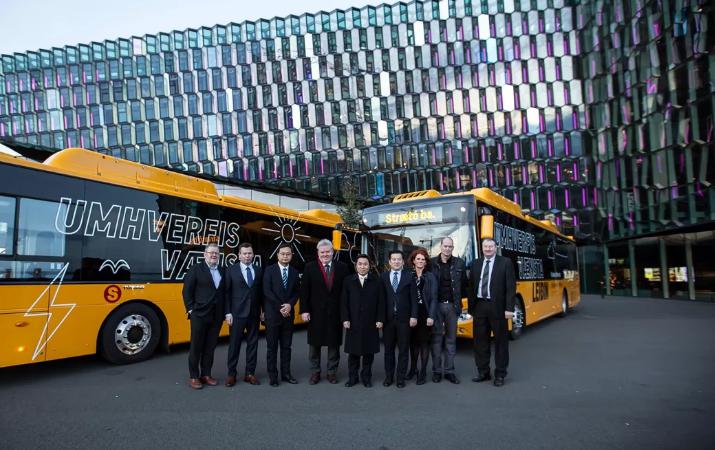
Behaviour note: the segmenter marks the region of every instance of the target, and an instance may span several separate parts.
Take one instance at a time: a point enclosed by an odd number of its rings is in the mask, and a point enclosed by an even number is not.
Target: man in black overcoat
[[[342,343],[342,325],[340,319],[340,298],[344,278],[348,275],[348,269],[346,265],[338,261],[333,260],[334,251],[331,241],[324,239],[317,243],[318,260],[309,262],[305,266],[301,284],[300,307],[302,320],[307,323],[310,366],[311,372],[309,384],[315,384],[320,381],[321,369],[321,347],[328,347],[327,380],[332,384],[337,383],[337,373],[340,357],[339,348]]]
[[[362,368],[360,372],[360,377],[365,387],[372,387],[372,365],[374,358],[374,354],[379,352],[380,347],[378,330],[382,327],[385,315],[384,289],[380,280],[376,275],[369,274],[370,263],[367,255],[362,254],[357,257],[356,266],[357,273],[349,276],[344,281],[341,300],[341,316],[345,333],[345,342],[344,349],[348,356],[349,379],[344,386],[350,387],[358,383],[358,370],[360,366],[360,360],[362,357]]]

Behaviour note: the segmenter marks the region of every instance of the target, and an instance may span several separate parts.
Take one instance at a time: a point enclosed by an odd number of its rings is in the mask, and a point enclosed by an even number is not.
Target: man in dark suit
[[[224,286],[225,272],[223,268],[219,266],[219,247],[215,244],[208,244],[204,250],[204,262],[198,262],[191,267],[185,277],[182,294],[191,329],[189,358],[190,386],[195,389],[201,389],[203,384],[214,386],[218,383],[211,375],[215,349],[224,315]]]
[[[372,365],[374,358],[374,354],[379,352],[379,329],[383,326],[385,312],[384,289],[380,280],[377,276],[369,273],[370,265],[368,255],[362,254],[357,256],[356,267],[357,273],[346,277],[342,290],[341,303],[341,316],[345,333],[345,351],[348,355],[349,378],[345,386],[350,387],[358,383],[358,369],[362,358],[362,368],[360,372],[360,377],[365,387],[372,387]]]
[[[494,386],[503,386],[509,360],[508,345],[508,333],[507,320],[513,317],[515,301],[516,284],[513,265],[510,259],[496,254],[496,245],[494,239],[484,239],[482,243],[482,255],[473,265],[471,271],[471,288],[469,289],[470,309],[473,313],[473,334],[475,341],[475,358],[478,374],[472,381],[481,382],[490,380],[490,334],[494,334],[495,359]]]
[[[228,376],[225,383],[228,388],[236,384],[237,367],[244,330],[246,331],[246,365],[244,381],[253,385],[261,384],[255,376],[257,361],[258,336],[260,315],[260,305],[262,292],[262,269],[253,264],[254,253],[251,243],[242,243],[239,247],[239,263],[232,266],[226,271],[226,320],[230,327],[230,336],[228,354]]]
[[[293,330],[293,324],[295,316],[294,309],[299,293],[299,274],[297,270],[290,266],[293,254],[290,244],[285,243],[279,246],[277,255],[278,263],[265,268],[263,279],[263,303],[262,307],[266,328],[267,356],[267,368],[271,386],[278,386],[277,352],[280,342],[281,366],[281,380],[295,385],[298,381],[292,376],[290,367]]]
[[[305,265],[301,286],[300,307],[302,319],[307,323],[308,333],[309,355],[311,370],[311,377],[308,383],[312,385],[320,382],[321,366],[321,347],[328,346],[327,380],[332,384],[337,384],[337,373],[340,357],[339,348],[342,343],[342,326],[340,318],[340,298],[344,278],[348,275],[348,269],[346,265],[338,261],[333,260],[334,251],[331,241],[324,239],[317,243],[318,261],[311,261]]]
[[[383,329],[383,338],[385,349],[384,361],[386,376],[383,385],[387,387],[391,385],[395,379],[395,348],[398,352],[396,378],[398,388],[404,388],[409,356],[410,328],[417,324],[417,315],[418,311],[416,286],[413,273],[404,269],[404,258],[402,252],[394,250],[389,253],[389,261],[390,271],[381,274],[385,293],[385,303],[386,307],[385,322]]]

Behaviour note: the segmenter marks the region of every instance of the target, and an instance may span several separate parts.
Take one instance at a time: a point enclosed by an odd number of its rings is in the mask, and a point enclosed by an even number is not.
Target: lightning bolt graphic
[[[60,289],[69,265],[67,262],[62,269],[38,296],[37,298],[28,309],[24,315],[26,317],[47,316],[46,322],[34,352],[32,360],[35,360],[66,319],[76,306],[76,303],[70,304],[54,304]],[[40,301],[53,284],[57,284],[57,288],[49,304],[48,312],[31,312]],[[69,308],[60,322],[54,327],[46,338],[53,314],[52,309],[65,307]]]

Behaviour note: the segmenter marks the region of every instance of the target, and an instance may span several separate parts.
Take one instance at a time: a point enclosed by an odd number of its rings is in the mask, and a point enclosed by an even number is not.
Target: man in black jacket
[[[454,360],[456,353],[456,340],[458,319],[462,309],[462,298],[466,293],[466,277],[465,262],[461,258],[452,256],[454,245],[452,238],[444,237],[441,242],[440,255],[431,259],[431,269],[438,279],[437,317],[434,324],[432,349],[433,365],[433,382],[440,382],[443,375],[445,379],[457,385],[459,381],[454,372]]]
[[[473,334],[475,342],[475,360],[479,375],[471,380],[479,383],[490,379],[490,344],[489,339],[492,331],[494,335],[495,355],[494,386],[503,386],[509,360],[508,345],[508,319],[512,318],[515,304],[516,283],[513,265],[510,259],[496,254],[496,245],[494,239],[484,239],[482,243],[482,256],[473,264],[471,272],[471,286],[469,290],[470,310],[474,316],[473,325]]]
[[[252,385],[261,384],[255,376],[255,371],[257,363],[257,354],[262,284],[262,273],[261,268],[253,264],[254,253],[251,243],[242,243],[239,247],[239,263],[233,265],[226,272],[226,320],[231,328],[228,353],[228,376],[225,383],[228,388],[236,384],[237,367],[244,330],[246,331],[246,365],[244,381]]]
[[[290,265],[293,254],[291,244],[283,243],[277,250],[277,263],[266,268],[263,277],[263,315],[266,326],[267,358],[267,368],[271,386],[278,386],[277,352],[280,342],[281,380],[295,385],[298,381],[292,376],[290,367],[293,326],[295,315],[294,309],[298,298],[300,281],[298,271]]]
[[[396,373],[397,387],[401,388],[405,387],[405,379],[409,357],[410,329],[417,324],[417,297],[416,286],[413,273],[404,269],[404,258],[402,252],[394,250],[389,253],[389,262],[390,270],[381,274],[383,284],[385,292],[385,323],[383,329],[383,337],[385,349],[384,361],[386,376],[383,385],[387,387],[392,384],[395,376],[395,350],[397,347],[398,353]]]
[[[190,376],[190,386],[195,389],[201,389],[203,384],[214,386],[218,383],[211,375],[215,349],[224,315],[224,283],[225,273],[223,267],[219,267],[219,247],[215,244],[208,244],[204,250],[204,262],[198,262],[192,266],[185,277],[182,293],[185,306],[191,327],[190,348],[188,361]]]

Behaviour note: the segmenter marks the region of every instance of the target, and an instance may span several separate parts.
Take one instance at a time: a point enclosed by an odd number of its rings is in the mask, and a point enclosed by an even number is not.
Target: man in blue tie
[[[418,311],[416,286],[413,273],[404,269],[404,258],[401,251],[394,250],[389,253],[389,262],[390,270],[381,274],[385,294],[385,303],[386,307],[383,331],[383,338],[385,349],[384,362],[386,375],[383,386],[390,386],[395,380],[396,374],[396,387],[404,388],[409,356],[410,328],[416,326]],[[397,360],[397,366],[395,367],[395,349],[398,353]]]
[[[278,349],[280,344],[281,380],[291,384],[296,384],[297,380],[292,376],[290,367],[293,326],[295,315],[294,309],[298,298],[300,283],[298,271],[290,265],[293,254],[291,244],[283,243],[277,249],[277,263],[267,267],[264,272],[263,281],[263,294],[262,315],[266,323],[267,367],[271,386],[279,386],[277,362]]]
[[[257,360],[258,337],[262,291],[262,269],[253,264],[254,254],[251,243],[244,242],[239,247],[239,263],[232,266],[226,272],[226,320],[230,327],[230,336],[228,354],[228,376],[225,383],[228,388],[236,384],[237,367],[244,330],[246,331],[246,367],[244,381],[253,385],[261,384],[255,376]]]

